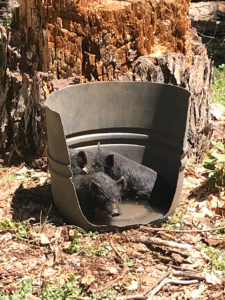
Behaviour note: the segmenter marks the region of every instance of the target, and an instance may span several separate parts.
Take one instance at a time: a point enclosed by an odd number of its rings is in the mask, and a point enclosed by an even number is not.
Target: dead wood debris
[[[128,269],[125,263],[125,259],[122,256],[118,251],[115,246],[113,240],[111,240],[110,243],[111,246],[116,255],[116,258],[122,266],[122,270],[120,275],[118,277],[111,281],[107,283],[101,287],[97,289],[97,292],[101,292],[108,289],[108,288],[112,288],[115,285],[120,281],[120,283],[124,281],[126,279],[124,279]]]
[[[182,234],[187,233],[193,234],[198,233],[205,233],[212,232],[216,231],[225,230],[225,227],[220,227],[202,230],[179,230],[164,228],[157,228],[146,226],[140,226],[140,230],[141,229],[145,231],[154,232],[165,232],[174,233],[178,233]]]
[[[165,278],[151,293],[147,299],[148,300],[152,300],[155,295],[167,284],[185,285],[190,285],[198,283],[198,280],[178,280],[171,278]]]
[[[39,171],[24,165],[8,168],[0,165],[0,295],[9,296],[18,293],[18,288],[29,280],[33,280],[33,290],[27,299],[48,299],[39,294],[48,287],[56,286],[60,291],[64,290],[71,274],[77,277],[73,287],[83,291],[75,298],[79,300],[100,299],[110,299],[114,298],[119,300],[138,299],[153,299],[159,297],[171,300],[176,298],[176,292],[181,298],[192,299],[192,290],[196,299],[210,299],[210,295],[217,295],[216,299],[225,299],[225,291],[221,288],[225,281],[221,270],[212,270],[210,258],[203,252],[203,247],[211,247],[221,251],[221,257],[224,257],[224,234],[225,226],[223,204],[218,212],[217,202],[223,200],[218,193],[209,191],[201,187],[204,182],[201,165],[190,165],[186,174],[181,203],[174,216],[164,222],[163,227],[144,226],[115,233],[89,233],[75,226],[65,225],[61,217],[56,211],[51,196],[49,174],[44,171]],[[13,220],[12,225],[8,220]],[[107,294],[111,291],[114,295]]]
[[[129,237],[128,240],[130,242],[147,244],[148,245],[154,245],[166,247],[173,248],[177,248],[183,250],[189,251],[192,250],[193,246],[188,244],[183,244],[171,241],[163,240],[158,238],[150,237],[139,237],[135,238]]]

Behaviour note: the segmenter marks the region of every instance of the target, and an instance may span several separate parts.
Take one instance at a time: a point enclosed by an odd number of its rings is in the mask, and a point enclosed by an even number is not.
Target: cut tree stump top
[[[168,0],[157,1],[137,0],[120,1],[116,0],[94,0],[90,1],[82,0],[60,1],[56,0],[48,1],[22,1],[20,7],[20,27],[25,34],[26,56],[30,66],[39,48],[38,68],[44,72],[50,71],[55,79],[65,78],[84,75],[87,80],[112,80],[116,72],[127,73],[132,67],[133,61],[142,55],[159,56],[170,52],[181,53],[187,57],[190,49],[189,42],[189,1],[185,0],[176,1]]]

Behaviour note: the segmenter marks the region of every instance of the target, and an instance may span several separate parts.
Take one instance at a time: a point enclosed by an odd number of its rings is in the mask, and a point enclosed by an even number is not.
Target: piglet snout
[[[108,210],[109,214],[113,217],[117,217],[117,216],[121,215],[121,211],[119,203],[117,200],[113,200],[108,206]]]

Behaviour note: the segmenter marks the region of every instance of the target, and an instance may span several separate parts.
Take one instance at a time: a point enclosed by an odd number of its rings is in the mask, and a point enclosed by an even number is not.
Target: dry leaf
[[[45,270],[44,268],[43,276],[45,277],[49,277],[53,275],[54,275],[55,271],[54,269],[50,268],[46,268]]]
[[[189,296],[190,299],[200,299],[201,294],[206,290],[206,286],[204,284],[200,284],[200,286],[196,289],[192,291],[190,291]]]
[[[81,280],[81,283],[84,285],[89,285],[93,282],[95,281],[95,277],[90,274],[85,275]]]
[[[27,169],[24,165],[24,167],[16,172],[17,175],[21,175],[22,174],[27,173]]]
[[[49,239],[48,239],[44,233],[39,233],[35,235],[35,239],[36,237],[40,242],[42,245],[46,245],[50,243]]]
[[[209,273],[206,272],[205,276],[207,284],[208,283],[210,283],[214,285],[219,284],[221,284],[221,282],[217,276],[213,272]]]
[[[115,267],[106,267],[105,270],[106,270],[111,274],[117,274],[118,272],[117,268]]]
[[[134,280],[132,280],[130,284],[126,287],[128,291],[129,290],[130,291],[137,290],[138,286],[138,282]]]
[[[26,295],[26,300],[41,300],[41,298],[35,296],[30,293],[29,293],[27,294]]]

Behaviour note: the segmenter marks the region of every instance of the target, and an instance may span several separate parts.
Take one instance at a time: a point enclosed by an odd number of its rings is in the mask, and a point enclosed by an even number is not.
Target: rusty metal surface
[[[106,82],[102,83],[92,83],[70,86],[51,94],[46,101],[46,107],[48,138],[48,146],[49,168],[51,173],[53,197],[58,208],[68,221],[88,229],[100,229],[104,227],[123,227],[136,224],[146,224],[152,221],[163,217],[172,212],[178,204],[182,188],[187,147],[186,136],[186,127],[189,103],[189,94],[187,90],[169,85],[146,82]],[[75,189],[71,179],[72,175],[68,150],[73,151],[80,149],[97,151],[97,144],[100,140],[103,148],[112,150],[149,167],[155,170],[167,180],[173,191],[171,195],[158,197],[153,206],[144,206],[131,201],[123,201],[121,207],[123,212],[121,216],[104,220],[99,219],[87,220],[80,208]]]

